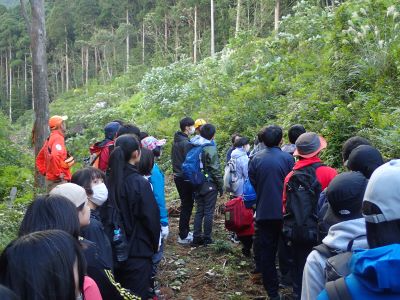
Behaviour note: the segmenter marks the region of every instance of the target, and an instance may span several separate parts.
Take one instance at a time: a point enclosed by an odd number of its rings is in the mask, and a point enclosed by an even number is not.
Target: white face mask
[[[99,206],[101,206],[108,198],[108,190],[105,184],[104,183],[100,183],[92,186],[93,194],[91,199],[93,203]]]
[[[192,135],[195,133],[195,129],[194,126],[191,126],[189,130],[189,134]]]

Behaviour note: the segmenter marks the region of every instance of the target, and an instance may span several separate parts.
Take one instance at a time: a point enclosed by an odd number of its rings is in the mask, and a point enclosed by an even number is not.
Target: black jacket
[[[174,136],[174,139],[172,147],[171,156],[172,164],[173,168],[173,172],[175,176],[181,177],[183,176],[182,171],[182,165],[185,159],[187,153],[191,148],[191,146],[189,138],[186,134],[180,131],[177,131]]]
[[[248,173],[250,181],[255,189],[257,195],[256,212],[256,220],[278,220],[283,218],[282,207],[282,197],[285,177],[292,169],[294,165],[294,158],[288,153],[284,152],[278,147],[267,147],[267,148],[257,153],[251,161],[250,161]]]
[[[102,223],[100,219],[99,212],[96,210],[91,210],[90,224],[82,228],[81,229],[81,235],[86,239],[96,244],[98,249],[98,254],[101,259],[106,265],[107,269],[113,270],[113,255],[110,241],[106,234]]]
[[[124,170],[124,181],[119,199],[117,199],[118,205],[126,233],[127,239],[130,245],[129,256],[137,258],[151,258],[158,250],[159,240],[161,227],[160,226],[160,212],[150,184],[144,177],[139,174],[136,167],[126,163]]]

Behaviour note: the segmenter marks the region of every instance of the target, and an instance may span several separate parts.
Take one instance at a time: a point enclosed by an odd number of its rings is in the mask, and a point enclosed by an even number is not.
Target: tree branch
[[[25,21],[29,36],[31,31],[31,26],[30,21],[27,14],[24,1],[26,0],[20,0],[20,10],[21,14]]]

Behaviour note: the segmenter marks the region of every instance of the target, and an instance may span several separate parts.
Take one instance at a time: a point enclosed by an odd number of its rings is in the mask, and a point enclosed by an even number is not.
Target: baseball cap
[[[166,143],[166,139],[158,140],[154,137],[152,136],[151,136],[144,138],[141,142],[142,148],[147,148],[147,149],[152,151],[153,150],[157,147],[160,146],[164,146]]]
[[[360,145],[351,152],[347,162],[347,166],[350,170],[354,171],[358,171],[364,174],[368,178],[370,178],[375,169],[376,169],[384,163],[381,153],[375,148],[369,145]]]
[[[50,116],[48,124],[51,130],[52,129],[56,129],[60,127],[63,121],[67,120],[69,118],[66,116],[60,116],[56,115],[51,117]]]
[[[74,203],[74,204],[77,208],[88,201],[88,198],[86,192],[84,188],[76,184],[72,183],[65,183],[58,185],[55,187],[50,191],[50,195],[58,195],[66,197],[69,200]]]
[[[400,159],[396,159],[384,164],[376,169],[369,180],[364,197],[364,202],[369,202],[376,205],[382,213],[380,214],[367,215],[363,214],[366,222],[373,223],[378,223],[396,220],[400,220]]]
[[[196,129],[201,126],[207,124],[207,122],[203,119],[197,119],[195,122],[194,126],[195,128]]]
[[[295,156],[299,156],[304,158],[308,158],[316,156],[319,152],[327,147],[327,143],[325,139],[322,137],[313,132],[308,132],[301,134],[296,141],[295,146],[296,144],[296,149],[293,154]]]
[[[363,217],[361,212],[363,199],[368,180],[361,172],[345,172],[338,175],[332,180],[327,188],[326,193],[327,199],[329,204],[328,209],[324,217],[324,222],[330,225],[333,225],[345,221]]]

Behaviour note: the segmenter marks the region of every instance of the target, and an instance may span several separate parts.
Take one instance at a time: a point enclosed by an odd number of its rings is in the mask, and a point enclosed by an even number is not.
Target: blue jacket
[[[345,278],[346,284],[353,299],[361,299],[365,300],[376,299],[400,299],[400,244],[393,244],[387,246],[366,250],[358,250],[354,253],[350,262],[350,268],[353,273]],[[316,298],[319,300],[329,299],[325,290]]]
[[[267,148],[258,152],[252,159],[249,166],[249,178],[256,191],[257,196],[256,209],[256,220],[278,220],[283,218],[282,207],[282,197],[285,177],[292,169],[294,165],[294,157],[283,151],[278,147],[267,147]]]
[[[150,176],[149,180],[152,185],[154,195],[160,211],[160,222],[162,226],[167,226],[168,224],[168,214],[166,206],[165,195],[165,189],[164,191],[165,184],[164,179],[164,175],[157,164],[158,163],[155,163]]]

